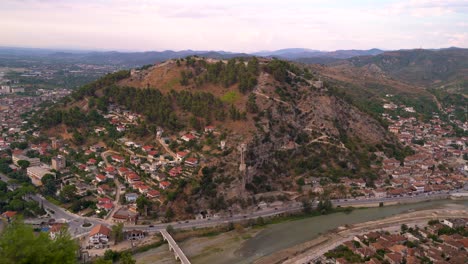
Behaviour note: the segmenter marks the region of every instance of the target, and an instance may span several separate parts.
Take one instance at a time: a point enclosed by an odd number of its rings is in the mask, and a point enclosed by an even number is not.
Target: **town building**
[[[89,234],[89,243],[94,245],[101,244],[106,244],[109,242],[111,231],[111,229],[101,224],[99,224],[94,227],[91,230]]]
[[[27,170],[27,176],[31,179],[32,183],[36,186],[42,186],[42,178],[47,174],[51,174],[55,176],[55,173],[51,172],[50,169],[44,167],[34,166],[32,167],[28,167]]]
[[[15,152],[12,156],[12,160],[15,165],[19,166],[18,161],[23,160],[27,161],[29,162],[29,166],[39,166],[41,163],[39,158],[30,158],[22,154],[15,154]]]
[[[64,156],[60,155],[57,156],[52,158],[51,163],[52,169],[57,170],[55,171],[60,171],[62,169],[66,167],[66,160]]]

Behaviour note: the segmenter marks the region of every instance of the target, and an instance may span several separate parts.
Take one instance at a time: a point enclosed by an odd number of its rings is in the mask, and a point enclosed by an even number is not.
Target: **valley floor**
[[[358,223],[339,227],[313,239],[263,256],[258,252],[246,260],[240,255],[248,241],[256,236],[264,230],[266,231],[275,225],[269,225],[264,228],[257,228],[241,230],[242,231],[235,230],[211,236],[190,238],[178,243],[192,263],[236,263],[240,260],[244,263],[255,263],[259,264],[274,263],[305,263],[322,255],[329,250],[334,248],[344,242],[350,240],[356,235],[376,230],[398,231],[402,223],[404,223],[410,226],[426,224],[428,220],[434,219],[455,218],[468,218],[467,204],[464,202],[456,204],[450,203],[442,206],[434,204],[432,208],[396,214],[382,219]],[[162,263],[166,264],[179,263],[174,259],[174,255],[169,250],[166,243],[162,246],[134,256],[138,264],[151,263]],[[303,225],[298,221],[292,221],[294,225]],[[304,227],[305,232],[310,232]],[[314,222],[320,220],[314,218]]]
[[[341,230],[335,230],[328,233],[313,240],[279,252],[263,258],[255,262],[256,264],[271,263],[282,263],[293,264],[306,263],[319,257],[328,251],[336,247],[346,241],[352,240],[354,236],[376,231],[383,230],[391,232],[399,232],[401,225],[405,224],[409,226],[424,226],[430,219],[464,218],[468,218],[468,212],[464,206],[460,208],[435,209],[412,212],[403,214],[379,220],[360,223]]]
[[[236,259],[235,255],[237,250],[241,248],[244,241],[256,235],[261,229],[247,229],[240,232],[236,230],[213,236],[201,237],[196,237],[185,240],[179,244],[188,258],[189,258],[192,264],[203,263],[232,263]],[[174,259],[173,253],[169,251],[168,244],[162,246],[143,253],[136,254],[134,257],[138,264],[162,263],[167,264],[175,264],[179,262]]]

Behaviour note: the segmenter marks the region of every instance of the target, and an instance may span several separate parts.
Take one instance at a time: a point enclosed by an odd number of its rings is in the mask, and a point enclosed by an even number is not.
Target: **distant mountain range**
[[[205,57],[220,59],[227,59],[235,57],[244,57],[257,56],[270,58],[274,57],[276,58],[312,64],[329,64],[348,59],[357,57],[361,57],[365,58],[372,57],[390,52],[378,49],[360,50],[348,50],[322,51],[310,49],[298,48],[291,48],[272,51],[263,51],[251,53],[237,53],[225,51],[202,51],[190,50],[174,51],[170,50],[162,51],[132,52],[106,51],[90,51],[46,49],[25,48],[7,47],[0,47],[0,59],[17,60],[50,60],[51,62],[64,63],[110,64],[126,67],[136,67],[149,64],[152,64],[170,59],[179,58],[194,55]],[[457,48],[439,49],[442,50],[452,50]]]
[[[341,59],[345,59],[357,56],[377,55],[383,53],[384,51],[379,49],[361,50],[346,50],[326,51],[312,50],[308,49],[294,48],[289,49],[284,49],[268,52],[270,51],[264,51],[251,54],[256,56],[271,57],[275,57],[292,60],[298,59],[311,58],[326,58]]]
[[[446,48],[448,49],[430,50],[420,49],[392,51],[379,54],[375,56],[363,56],[353,57],[339,63],[350,63],[352,66],[371,69],[375,72],[382,72],[391,77],[397,79],[410,83],[417,84],[425,86],[438,85],[454,81],[468,81],[468,49],[454,48]]]

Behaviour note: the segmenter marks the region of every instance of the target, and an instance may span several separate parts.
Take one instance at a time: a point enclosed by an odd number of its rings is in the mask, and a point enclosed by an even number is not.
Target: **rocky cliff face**
[[[359,173],[368,171],[370,153],[368,148],[394,141],[383,126],[374,119],[343,100],[329,93],[326,88],[316,88],[307,81],[302,80],[294,81],[290,84],[279,83],[266,73],[262,73],[259,78],[259,83],[253,92],[256,97],[256,102],[259,107],[259,113],[253,118],[257,129],[252,139],[247,142],[248,146],[246,161],[248,168],[246,175],[247,191],[257,193],[275,191],[294,191],[298,189],[293,180],[303,176],[326,176],[337,177],[334,173],[339,170],[340,176],[359,177]],[[231,158],[236,159],[237,151]],[[233,185],[244,183],[237,181]]]

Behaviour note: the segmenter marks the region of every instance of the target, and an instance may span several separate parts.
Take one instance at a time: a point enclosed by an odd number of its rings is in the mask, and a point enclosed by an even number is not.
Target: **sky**
[[[249,52],[287,48],[307,48],[319,50],[356,49],[380,48],[385,50],[418,48],[468,47],[468,0],[278,0],[173,0],[169,1],[149,0],[0,0],[0,46],[100,50],[143,51],[182,50],[186,49],[201,50],[221,50],[237,52]]]

